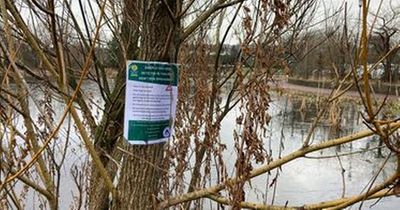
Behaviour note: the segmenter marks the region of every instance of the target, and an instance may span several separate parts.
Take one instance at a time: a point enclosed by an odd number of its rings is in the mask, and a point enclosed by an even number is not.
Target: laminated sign
[[[124,136],[129,143],[134,144],[151,144],[164,142],[168,140],[172,133],[172,125],[175,118],[177,95],[178,69],[177,65],[161,62],[127,61],[127,68],[125,106],[124,129]]]

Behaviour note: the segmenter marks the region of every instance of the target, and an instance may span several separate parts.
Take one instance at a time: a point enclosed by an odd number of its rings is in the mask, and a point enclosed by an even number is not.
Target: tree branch
[[[222,9],[236,4],[242,2],[246,0],[237,0],[230,2],[228,2],[226,3],[227,0],[220,0],[217,2],[207,10],[202,13],[199,17],[197,17],[195,21],[194,21],[189,25],[184,30],[181,36],[181,41],[183,41],[189,36],[205,21],[213,14],[217,11]]]

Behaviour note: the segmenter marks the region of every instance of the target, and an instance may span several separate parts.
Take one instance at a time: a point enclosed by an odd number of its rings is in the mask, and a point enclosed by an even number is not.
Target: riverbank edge
[[[330,80],[331,81],[312,80],[308,80],[295,78],[288,78],[286,83],[292,84],[310,87],[327,89],[331,89],[335,87],[335,85],[334,81]],[[398,96],[400,92],[400,84],[389,84],[378,81],[376,82],[372,82],[371,85],[375,93],[381,94],[385,94]],[[353,86],[350,90],[351,91],[357,91],[357,87]]]

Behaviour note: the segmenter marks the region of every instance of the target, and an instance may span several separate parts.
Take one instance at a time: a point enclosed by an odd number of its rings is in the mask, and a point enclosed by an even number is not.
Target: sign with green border
[[[172,136],[172,126],[175,118],[177,95],[178,73],[178,65],[161,62],[127,61],[126,78],[125,108],[124,123],[124,136],[127,141],[132,144],[151,144],[165,142]]]

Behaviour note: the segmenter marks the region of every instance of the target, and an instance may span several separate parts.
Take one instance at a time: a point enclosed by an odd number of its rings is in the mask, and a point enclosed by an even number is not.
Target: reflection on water
[[[254,179],[247,186],[249,193],[247,197],[247,201],[271,203],[274,199],[274,204],[285,205],[300,205],[341,198],[344,189],[344,196],[358,195],[375,175],[386,159],[378,156],[378,150],[373,148],[378,147],[378,139],[371,137],[344,145],[311,153],[309,157],[332,157],[330,158],[301,158],[284,165],[279,171],[275,197],[273,194],[274,186],[269,186],[276,175],[276,170],[269,175],[262,175]],[[280,140],[283,146],[282,156],[300,148],[314,119],[319,111],[318,106],[311,100],[305,103],[303,98],[283,96],[274,96],[269,112],[273,118],[268,127],[269,135],[265,140],[266,149],[272,148],[272,155],[274,159],[278,158]],[[313,144],[353,133],[360,130],[365,129],[359,116],[360,106],[353,102],[340,103],[340,110],[333,114],[339,115],[340,126],[331,123],[328,113],[318,125],[311,137]],[[393,197],[383,198],[372,209],[397,209],[400,205],[399,198]],[[391,175],[395,168],[395,159],[391,157],[378,176],[376,184]],[[231,139],[230,128],[234,126],[235,113],[233,112],[223,121],[222,130],[226,132],[222,134],[222,139]],[[342,169],[336,154],[344,154],[356,152],[356,154],[340,157],[344,172],[345,183],[342,182]],[[375,201],[369,201],[364,203],[362,208],[369,208]],[[383,149],[384,157],[388,156],[388,151]],[[359,203],[352,208],[358,210]]]
[[[246,186],[248,193],[245,200],[256,202],[263,202],[281,205],[300,205],[339,198],[343,192],[343,187],[346,196],[359,194],[376,174],[385,160],[377,155],[378,140],[371,137],[334,148],[319,151],[309,155],[311,157],[318,157],[331,156],[353,152],[360,152],[353,155],[340,157],[344,171],[345,183],[342,183],[342,168],[337,158],[302,158],[291,162],[280,168],[274,196],[274,186],[269,186],[277,173],[276,170],[253,179]],[[282,156],[300,148],[314,119],[318,112],[319,108],[313,100],[304,99],[300,97],[274,96],[269,112],[272,118],[268,128],[268,135],[265,139],[265,149],[272,152],[273,159],[279,158],[279,150]],[[319,123],[311,137],[313,143],[319,142],[346,135],[365,128],[362,124],[359,114],[360,107],[354,103],[348,102],[340,105],[340,109],[331,111],[337,116],[325,116],[321,123]],[[70,168],[74,165],[79,165],[87,160],[86,153],[78,136],[73,131],[69,141],[69,148],[64,169],[61,174],[60,199],[60,209],[68,209],[72,200],[72,194],[76,189],[71,177]],[[225,156],[228,172],[233,176],[235,155],[233,151],[232,133],[236,127],[235,120],[240,113],[236,110],[232,110],[222,123],[221,140],[228,146]],[[400,205],[397,197],[383,198],[380,202],[372,207],[375,209],[395,209]],[[380,182],[391,174],[395,167],[394,159],[390,159],[379,174],[376,182]],[[53,106],[57,113],[62,113],[65,105],[56,101]],[[98,107],[92,105],[93,113],[99,113],[95,119],[99,119],[101,111]],[[97,102],[101,99],[98,94],[92,94],[89,98]],[[37,202],[30,199],[25,206],[36,206]],[[363,208],[368,208],[374,201],[364,203]],[[335,119],[340,122],[340,126],[333,123],[331,119]],[[90,85],[84,88],[91,89],[96,86]],[[388,155],[388,151],[383,150],[384,157]],[[65,131],[67,123],[66,121],[61,136]],[[359,208],[357,203],[353,209]],[[55,116],[56,123],[59,116]]]

